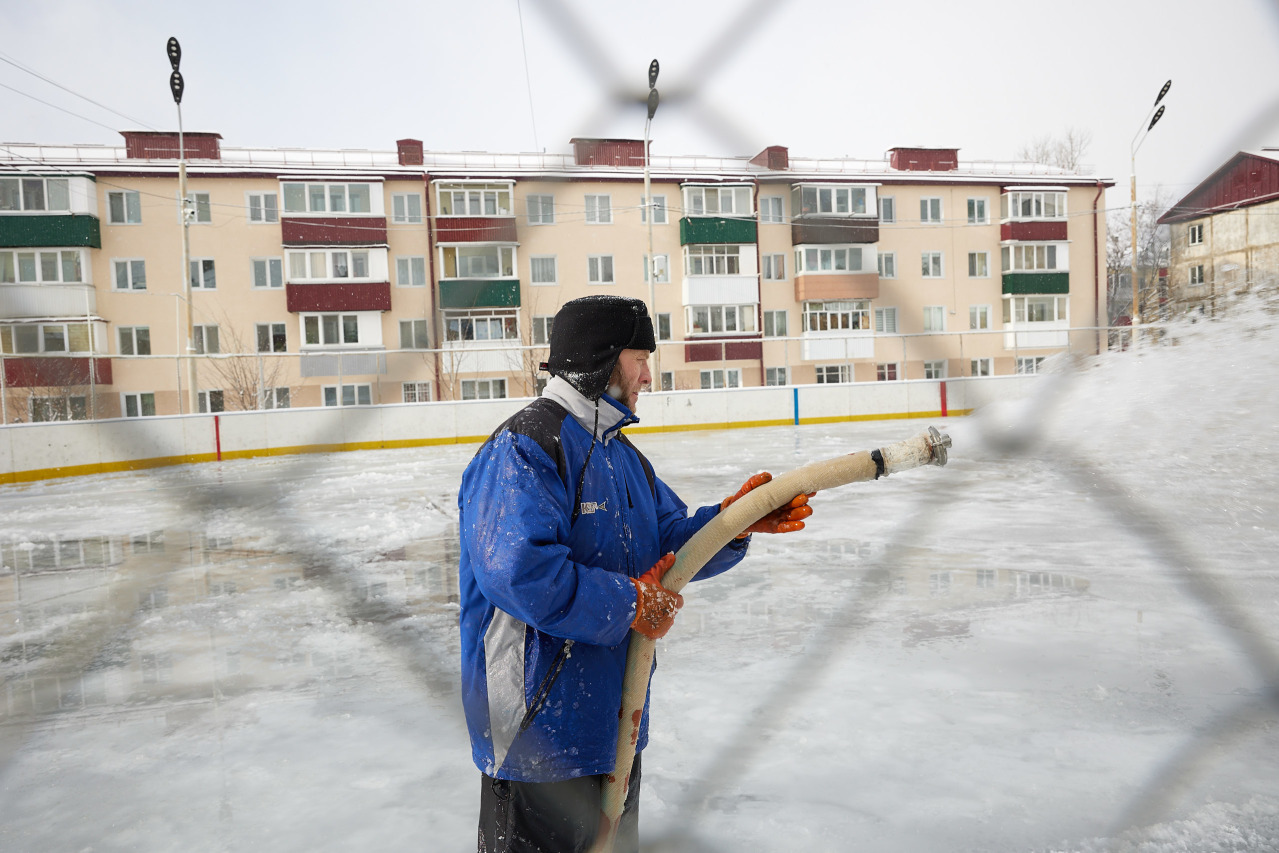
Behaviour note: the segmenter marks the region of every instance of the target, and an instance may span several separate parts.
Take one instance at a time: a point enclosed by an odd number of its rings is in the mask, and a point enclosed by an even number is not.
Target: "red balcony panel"
[[[387,221],[385,217],[351,216],[338,216],[334,217],[294,218],[281,217],[282,241],[284,245],[362,245],[385,244],[387,240]]]
[[[762,358],[762,341],[755,339],[733,339],[691,343],[687,343],[685,349],[685,362],[723,361],[728,360],[757,360]]]
[[[2,360],[6,386],[27,388],[108,385],[113,383],[111,358],[33,357],[9,358]]]
[[[374,283],[326,283],[304,284],[290,283],[286,285],[286,306],[288,311],[295,313],[329,311],[386,311],[391,309],[391,290],[389,282]]]
[[[475,242],[508,242],[513,243],[517,241],[516,222],[515,217],[437,217],[436,222],[436,240],[440,243]]]
[[[1056,221],[1013,221],[1001,223],[1001,240],[1042,241],[1063,241],[1067,239],[1067,222],[1063,220]]]

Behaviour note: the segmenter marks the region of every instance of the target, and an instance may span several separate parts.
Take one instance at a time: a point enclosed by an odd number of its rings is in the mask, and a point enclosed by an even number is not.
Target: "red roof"
[[[1204,217],[1212,214],[1279,199],[1279,150],[1267,149],[1258,152],[1240,151],[1158,219],[1159,224],[1181,222]]]

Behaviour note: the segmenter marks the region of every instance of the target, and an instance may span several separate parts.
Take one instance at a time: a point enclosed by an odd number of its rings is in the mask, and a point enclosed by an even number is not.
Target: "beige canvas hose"
[[[863,451],[809,464],[776,478],[746,494],[717,515],[678,551],[675,563],[662,579],[663,586],[674,592],[680,591],[716,552],[754,522],[793,499],[796,495],[833,488],[927,465],[945,465],[950,438],[931,427],[913,438],[873,451]],[[657,642],[632,630],[627,654],[615,768],[605,779],[601,828],[591,853],[611,853],[626,795]]]

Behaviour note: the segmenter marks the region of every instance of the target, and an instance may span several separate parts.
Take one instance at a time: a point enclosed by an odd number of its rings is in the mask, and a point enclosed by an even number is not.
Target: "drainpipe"
[[[1103,327],[1108,326],[1108,317],[1102,318],[1102,301],[1099,296],[1100,286],[1100,252],[1098,248],[1099,229],[1098,220],[1099,211],[1098,202],[1104,190],[1104,184],[1098,178],[1097,183],[1097,194],[1094,199],[1093,206],[1093,232],[1095,321],[1098,328],[1097,335],[1097,351],[1099,355],[1102,351],[1102,337],[1105,332]]]
[[[442,379],[440,368],[442,333],[442,326],[439,322],[438,302],[434,260],[434,220],[432,212],[431,196],[432,184],[429,174],[424,172],[426,203],[425,207],[427,224],[428,248],[428,275],[430,283],[430,308],[434,325],[437,331],[434,363],[436,399],[442,399],[443,394]]]
[[[762,295],[762,251],[760,246],[759,200],[760,189],[758,181],[754,181],[754,204],[757,229],[756,248],[757,262],[756,266],[757,292],[757,329],[760,335],[761,347],[761,354],[759,359],[760,373],[760,387],[766,385],[766,371],[763,344]]]

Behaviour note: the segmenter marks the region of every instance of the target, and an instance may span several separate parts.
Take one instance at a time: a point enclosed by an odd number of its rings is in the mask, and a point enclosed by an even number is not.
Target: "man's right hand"
[[[648,638],[656,640],[664,636],[672,626],[676,612],[684,605],[682,596],[668,590],[661,585],[662,577],[675,561],[675,553],[668,553],[639,578],[631,578],[637,593],[636,615],[631,627]]]

